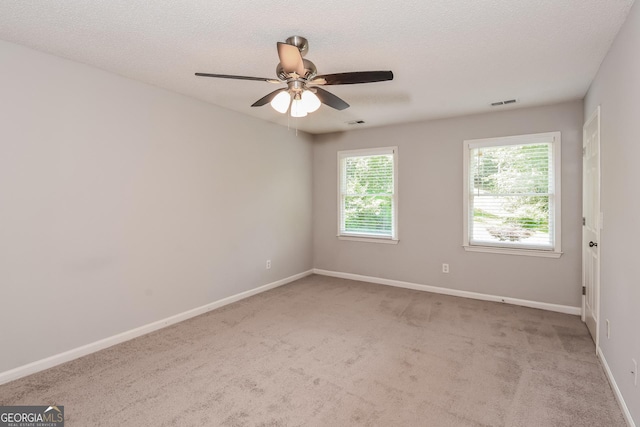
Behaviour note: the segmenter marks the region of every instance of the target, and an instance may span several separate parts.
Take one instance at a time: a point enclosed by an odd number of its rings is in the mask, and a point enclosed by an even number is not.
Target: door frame
[[[584,153],[586,137],[586,127],[595,119],[597,119],[598,135],[598,176],[597,183],[598,205],[597,211],[598,219],[596,227],[596,236],[598,244],[597,271],[597,275],[594,279],[597,284],[597,292],[595,296],[596,302],[596,317],[597,315],[595,343],[596,351],[599,347],[600,329],[600,303],[601,273],[600,269],[601,261],[601,232],[603,223],[602,212],[601,187],[601,114],[601,107],[599,104],[595,110],[584,123],[582,143],[583,151],[583,181],[582,185],[583,191],[583,199],[585,193],[584,170]],[[582,265],[582,285],[584,290],[586,285],[585,280],[585,262],[586,250],[584,232],[584,225],[581,234],[582,249],[581,253]],[[586,322],[586,297],[583,291],[582,302],[582,311],[581,318],[583,322]],[[584,219],[584,199],[582,210]]]

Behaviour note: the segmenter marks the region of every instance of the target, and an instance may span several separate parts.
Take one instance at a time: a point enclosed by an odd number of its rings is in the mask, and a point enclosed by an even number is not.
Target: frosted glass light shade
[[[301,100],[294,99],[291,104],[291,117],[304,117],[307,115],[307,111],[304,106],[303,101]]]
[[[283,91],[274,97],[270,104],[278,112],[283,114],[287,112],[291,100],[291,96],[287,91]]]
[[[321,106],[321,102],[314,92],[306,90],[302,93],[301,100],[307,113],[311,113],[317,110]]]

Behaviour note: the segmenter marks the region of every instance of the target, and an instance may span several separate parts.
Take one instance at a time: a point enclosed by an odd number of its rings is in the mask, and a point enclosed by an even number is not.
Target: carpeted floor
[[[573,426],[625,426],[624,419],[596,356],[593,342],[578,317],[539,310],[312,275],[298,281],[173,326],[0,387],[0,405],[56,403],[65,407],[66,426],[297,426]]]

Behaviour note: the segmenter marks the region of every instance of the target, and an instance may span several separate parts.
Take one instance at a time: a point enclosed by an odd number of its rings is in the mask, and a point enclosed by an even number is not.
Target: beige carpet
[[[343,426],[360,425],[397,426],[625,426],[624,420],[596,356],[586,329],[578,317],[496,303],[484,302],[319,276],[312,276],[173,326],[0,387],[0,405],[57,403],[65,406],[66,426],[296,426]]]

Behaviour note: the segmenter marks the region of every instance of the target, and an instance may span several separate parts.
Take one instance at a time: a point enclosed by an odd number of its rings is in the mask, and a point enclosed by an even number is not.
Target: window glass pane
[[[387,235],[391,235],[392,231],[392,200],[391,196],[345,196],[344,201],[344,232],[363,233]]]
[[[550,181],[549,176],[551,144],[537,144],[535,145],[519,145],[473,149],[471,154],[471,170],[473,178],[474,190],[477,194],[493,193],[497,194],[514,193],[548,193],[550,189]]]
[[[380,156],[352,157],[346,158],[346,194],[393,194],[393,160],[391,155],[382,155]]]
[[[518,242],[535,245],[549,245],[551,241],[549,207],[549,196],[513,196],[497,198],[490,195],[474,197],[473,218],[473,242]]]

